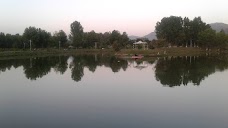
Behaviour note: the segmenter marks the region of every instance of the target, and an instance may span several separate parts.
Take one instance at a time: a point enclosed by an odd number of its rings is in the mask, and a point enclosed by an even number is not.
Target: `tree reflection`
[[[94,73],[98,67],[102,67],[103,66],[111,69],[115,73],[121,70],[126,71],[129,64],[135,63],[137,68],[144,68],[149,71],[148,65],[155,64],[155,74],[156,80],[165,86],[174,87],[174,86],[187,85],[188,83],[192,83],[195,85],[199,85],[207,77],[217,71],[225,71],[228,67],[228,58],[224,56],[214,56],[206,57],[208,56],[192,57],[171,57],[159,58],[157,61],[156,58],[151,58],[147,62],[140,60],[135,61],[130,59],[130,60],[121,59],[114,56],[104,55],[96,55],[76,55],[69,58],[69,56],[63,56],[41,57],[34,57],[22,59],[10,59],[0,60],[0,73],[4,72],[8,69],[9,71],[13,66],[14,68],[23,67],[26,78],[32,80],[36,80],[37,78],[41,78],[50,73],[52,69],[57,73],[64,74],[69,68],[71,72],[71,79],[77,82],[81,81],[85,73],[84,73],[86,68],[89,71]],[[68,59],[69,61],[69,67],[68,64]]]
[[[10,59],[0,60],[0,72],[3,72],[7,70],[5,69],[11,69],[11,67],[17,68],[22,66],[24,70],[24,73],[27,78],[31,80],[36,80],[37,78],[41,78],[46,75],[51,71],[51,68],[55,68],[55,70],[60,72],[62,75],[67,69],[67,63],[68,57],[63,57],[34,57],[22,59],[16,59],[18,58],[12,59]]]
[[[66,71],[68,67],[68,65],[67,61],[69,57],[67,56],[59,56],[58,59],[58,63],[55,65],[54,69],[55,71],[61,73],[59,74],[64,74]]]
[[[68,62],[69,56],[52,56],[50,57],[34,57],[22,59],[14,59],[0,60],[0,73],[4,72],[8,69],[11,69],[12,65],[15,68],[22,66],[24,70],[25,77],[31,80],[36,80],[37,78],[41,78],[49,73],[51,71],[52,67],[56,73],[64,74],[67,71],[68,67]],[[126,70],[128,66],[128,64],[127,60],[120,59],[112,56],[106,55],[100,55],[94,54],[96,55],[82,55],[72,56],[69,68],[71,69],[71,79],[77,82],[81,81],[81,80],[84,75],[84,69],[87,68],[90,72],[95,72],[97,68],[97,66],[103,66],[111,68],[113,72],[117,72],[121,69]]]
[[[84,69],[83,64],[84,66],[83,62],[84,63],[82,56],[75,56],[74,55],[73,60],[70,66],[72,75],[71,76],[73,80],[77,82],[80,81],[84,74]]]
[[[228,68],[228,61],[226,57],[210,57],[203,56],[199,57],[173,57],[169,58],[169,57],[161,59],[158,60],[156,65],[155,76],[157,80],[161,82],[163,85],[171,87],[175,86],[186,85],[189,83],[193,83],[195,85],[200,85],[201,81],[203,80],[211,74],[215,73],[217,70],[222,71]]]
[[[37,78],[41,78],[46,75],[51,71],[51,68],[55,66],[58,62],[57,57],[37,57],[35,58],[30,58],[29,60],[29,64],[24,65],[24,72],[27,78],[32,80],[36,80]]]
[[[100,55],[76,55],[78,56],[73,56],[73,60],[70,65],[72,75],[71,76],[73,80],[77,82],[81,80],[84,75],[84,68],[88,68],[89,71],[94,72],[96,71],[97,66],[104,66],[109,67],[111,68],[113,72],[117,72],[122,68],[125,72],[126,68],[127,70],[128,64],[127,60],[120,59],[112,56],[103,56],[103,57]]]
[[[8,69],[9,71],[12,67],[17,68],[26,64],[27,62],[28,64],[28,60],[26,59],[3,59],[5,60],[0,60],[0,73],[3,72],[4,72]]]
[[[128,62],[125,60],[119,58],[113,57],[111,57],[109,65],[110,65],[110,69],[111,68],[113,72],[119,72],[121,68],[122,68],[125,72],[128,66]]]

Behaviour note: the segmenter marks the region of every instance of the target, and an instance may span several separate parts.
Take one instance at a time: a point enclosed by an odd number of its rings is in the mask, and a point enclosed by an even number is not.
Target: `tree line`
[[[122,34],[117,30],[113,30],[112,32],[98,33],[97,33],[93,30],[90,32],[84,32],[83,29],[82,25],[77,21],[76,21],[71,24],[71,33],[69,37],[70,40],[73,46],[77,48],[92,48],[95,46],[95,42],[98,48],[108,48],[112,47],[117,50],[119,49],[117,48],[124,48],[127,44],[129,40],[128,36],[126,32],[123,32]]]
[[[116,49],[117,50],[126,46],[129,40],[128,36],[126,32],[121,33],[117,30],[113,30],[112,32],[98,33],[97,33],[93,30],[89,32],[84,32],[83,26],[77,20],[70,25],[71,32],[68,36],[63,30],[57,31],[52,34],[49,32],[40,28],[32,27],[25,28],[23,35],[17,34],[15,35],[0,33],[0,48],[15,48],[24,49],[30,47],[30,41],[31,43],[31,47],[34,48],[60,48],[58,47],[66,48],[70,46],[76,48],[94,48],[96,44],[97,49],[98,48],[108,48],[112,47]]]
[[[143,40],[149,43],[149,48],[160,47],[174,46],[191,47],[214,48],[220,48],[218,49],[226,48],[228,43],[228,35],[222,30],[218,33],[214,30],[209,25],[202,21],[201,17],[195,17],[192,21],[187,17],[169,16],[171,17],[165,17],[155,25],[155,30],[158,40],[154,40],[151,42],[146,39],[137,39],[139,40],[130,41],[126,32],[121,33],[117,30],[113,30],[112,32],[97,33],[93,30],[89,32],[84,32],[84,28],[78,21],[74,21],[70,26],[70,34],[68,35],[62,30],[57,31],[52,34],[40,28],[32,27],[25,28],[23,35],[17,34],[15,35],[0,33],[0,48],[11,48],[24,49],[31,47],[35,49],[38,48],[70,48],[68,47],[84,49],[95,48],[113,48],[117,51],[123,48],[130,48],[130,45],[136,41]]]
[[[61,43],[62,46],[65,46],[68,40],[67,37],[66,33],[62,30],[53,33],[55,34],[51,35],[51,33],[41,29],[42,28],[31,27],[29,27],[25,29],[23,35],[17,34],[15,35],[0,33],[0,48],[13,48],[22,49],[29,48],[30,46],[30,41],[31,43],[31,47],[34,48],[41,48],[56,47]]]
[[[187,17],[184,18],[176,16],[171,16],[169,17],[165,17],[159,22],[157,22],[155,29],[157,36],[159,40],[164,40],[170,44],[171,45],[180,46],[191,47],[195,47],[216,48],[225,48],[226,45],[227,47],[228,41],[228,34],[227,36],[223,30],[222,31],[218,33],[210,27],[210,25],[202,21],[201,17],[196,17],[192,20],[191,20]]]

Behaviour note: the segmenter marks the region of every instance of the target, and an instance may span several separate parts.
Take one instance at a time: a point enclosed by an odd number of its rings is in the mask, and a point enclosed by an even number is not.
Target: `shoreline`
[[[21,57],[26,56],[24,57],[33,56],[41,56],[60,55],[68,55],[87,54],[109,54],[114,55],[119,57],[132,56],[136,54],[138,55],[142,55],[145,57],[156,57],[175,56],[195,56],[211,54],[225,54],[228,52],[224,51],[212,50],[208,50],[197,48],[174,47],[173,47],[171,48],[161,48],[145,50],[131,49],[124,49],[120,50],[122,51],[116,52],[112,49],[77,49],[63,50],[49,49],[45,49],[33,51],[25,50],[27,51],[20,50],[4,51],[0,51],[0,58],[9,57]]]

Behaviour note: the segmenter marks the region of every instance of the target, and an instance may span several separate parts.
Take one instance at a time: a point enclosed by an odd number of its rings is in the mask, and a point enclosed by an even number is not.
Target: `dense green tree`
[[[16,48],[25,48],[26,47],[25,42],[23,38],[24,37],[19,34],[15,34],[17,35],[13,35],[13,46],[11,47]]]
[[[97,32],[96,34],[94,30],[88,33],[88,42],[93,43],[98,41],[98,39]]]
[[[4,48],[5,46],[5,35],[2,31],[0,34],[0,48]]]
[[[95,46],[95,41],[97,43],[99,40],[99,35],[93,30],[90,32],[88,32],[84,33],[83,40],[83,46],[84,48],[88,48],[89,47],[90,48]]]
[[[120,40],[120,36],[121,36],[120,32],[116,30],[113,30],[111,34],[110,39],[109,39],[112,45],[115,41],[119,41]]]
[[[59,43],[60,43],[60,47],[66,47],[66,44],[68,40],[67,37],[66,33],[62,30],[61,30],[57,32],[54,32],[54,33],[49,42],[49,46],[54,47],[59,47]]]
[[[152,46],[156,48],[168,47],[169,45],[165,39],[159,39],[155,41],[153,41]]]
[[[118,42],[116,40],[112,45],[112,46],[115,52],[116,50],[116,52],[120,51],[120,46],[121,48],[120,44],[116,43]]]
[[[171,17],[166,17],[161,20],[161,22],[157,22],[156,27],[156,32],[158,39],[164,39],[173,45],[182,46],[191,46],[189,47],[197,46],[197,44],[200,32],[210,28],[210,26],[202,21],[201,18],[202,17],[195,17],[192,21],[187,18],[186,16],[183,20],[181,17],[173,16],[169,16]]]
[[[216,46],[216,31],[211,29],[207,29],[199,33],[198,38],[198,43],[200,47],[212,48],[212,47]]]
[[[100,47],[105,48],[107,48],[110,44],[111,46],[110,36],[111,38],[111,33],[109,32],[105,32],[104,34],[100,33],[99,35],[99,39]]]
[[[13,43],[13,39],[11,34],[6,34],[5,39],[5,41],[6,45],[5,43],[6,47],[7,48],[12,48]]]
[[[48,43],[50,39],[51,35],[50,33],[46,32],[46,31],[39,28],[32,27],[26,28],[23,35],[24,37],[27,41],[28,43],[30,39],[32,42],[32,47],[39,48],[45,48],[47,47],[49,43]]]
[[[196,44],[197,42],[199,33],[207,29],[210,29],[210,26],[202,21],[201,18],[202,17],[195,17],[190,23],[190,46],[194,46],[192,45],[196,46],[198,44]]]
[[[32,47],[36,45],[34,44],[37,43],[37,37],[38,33],[36,28],[34,27],[28,27],[30,28],[26,28],[24,31],[24,35],[23,33],[24,38],[27,40],[27,43],[30,39],[33,43],[32,44]]]
[[[125,46],[126,46],[127,42],[128,44],[129,39],[126,32],[122,32],[124,33],[122,34],[118,31],[117,30],[113,30],[110,36],[109,40],[112,45],[113,47],[114,45],[114,50],[117,51],[118,51]]]
[[[185,17],[183,20],[183,27],[184,41],[182,45],[185,45],[187,47],[189,44],[190,43],[192,42],[191,31],[191,22],[188,17]]]
[[[128,34],[125,32],[123,32],[121,36],[121,40],[122,44],[121,42],[122,47],[124,47],[128,44],[129,40]],[[148,40],[147,38],[147,40],[145,39],[147,42]]]
[[[48,46],[48,42],[51,36],[51,34],[47,32],[46,31],[39,28],[38,31],[38,42],[40,43],[36,43],[36,47],[39,48],[46,48]]]
[[[219,33],[216,33],[216,46],[221,49],[227,48],[226,47],[228,44],[228,40],[227,36],[224,31],[220,31]]]
[[[126,32],[122,32],[124,33],[122,34],[118,31],[117,30],[113,30],[110,34],[110,32],[101,33],[97,33],[94,31],[89,32],[85,32],[83,35],[83,43],[79,45],[81,46],[79,47],[88,48],[93,48],[95,45],[95,41],[97,45],[97,48],[110,48],[108,47],[115,45],[113,46],[118,46],[118,49],[120,49],[124,47],[128,44],[129,40],[128,36]]]
[[[78,47],[82,46],[83,36],[83,28],[81,24],[79,23],[81,22],[75,21],[69,26],[71,27],[71,31],[70,38],[73,45],[73,46]]]
[[[198,38],[198,42],[196,43],[198,43],[200,47],[212,48],[225,49],[228,44],[228,40],[227,36],[224,31],[223,31],[216,33],[216,31],[211,29],[212,28],[208,29],[207,29],[199,33]]]
[[[59,46],[59,41],[57,36],[57,32],[54,32],[53,36],[51,36],[48,42],[48,47],[51,48],[58,48]]]
[[[62,47],[65,47],[68,40],[67,37],[66,33],[62,30],[61,29],[58,33],[58,37]]]
[[[23,48],[23,40],[22,36],[18,34],[14,35],[8,34],[0,33],[0,48]]]
[[[169,43],[173,45],[177,45],[180,41],[178,37],[180,37],[180,33],[181,35],[183,31],[182,24],[183,26],[183,21],[181,17],[173,16],[169,16],[171,17],[165,17],[160,21],[162,22],[157,22],[155,29],[156,29],[156,32],[158,39],[166,39]]]

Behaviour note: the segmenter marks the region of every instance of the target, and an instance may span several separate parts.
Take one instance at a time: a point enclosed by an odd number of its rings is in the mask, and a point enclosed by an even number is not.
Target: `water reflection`
[[[72,57],[73,59],[70,65],[71,72],[72,74],[71,76],[73,80],[77,82],[81,80],[84,75],[84,68],[88,68],[90,70],[88,71],[95,72],[97,67],[98,66],[102,66],[109,67],[111,68],[113,72],[118,72],[121,68],[125,71],[126,70],[128,66],[128,62],[126,60],[120,59],[116,57],[111,56],[106,56],[104,57],[96,55],[95,56],[87,55],[82,55],[78,56],[74,56]]]
[[[156,65],[155,68],[155,76],[158,81],[160,81],[163,85],[171,87],[175,86],[186,85],[189,83],[193,83],[195,85],[200,85],[201,82],[207,77],[211,74],[215,73],[217,71],[223,71],[228,68],[228,61],[226,57],[221,57],[223,56],[218,57],[214,56],[209,57],[203,56],[199,56],[201,57],[174,57],[176,58],[169,57],[161,59],[158,60]]]
[[[207,77],[217,71],[223,71],[228,68],[228,61],[227,57],[221,56],[212,56],[208,57],[204,56],[196,57],[177,57],[155,58],[149,58],[149,60],[135,60],[118,58],[114,56],[102,55],[79,55],[75,56],[63,56],[41,57],[37,57],[21,59],[12,59],[0,60],[0,73],[13,68],[23,67],[24,73],[26,77],[31,80],[35,80],[44,76],[50,73],[52,69],[57,73],[63,75],[69,68],[71,72],[71,79],[77,82],[81,81],[84,75],[84,69],[86,68],[90,71],[94,73],[99,65],[99,67],[103,66],[109,68],[116,73],[121,70],[125,71],[129,68],[133,68],[150,70],[155,73],[156,80],[160,82],[162,85],[171,87],[183,85],[187,85],[188,83],[192,83],[195,85],[199,85]],[[156,66],[152,69],[147,66],[153,64]]]
[[[58,56],[54,57],[40,57],[21,59],[14,59],[0,60],[0,72],[5,72],[7,68],[9,71],[12,67],[17,68],[22,66],[24,70],[24,73],[27,78],[31,80],[36,80],[37,78],[41,78],[46,75],[51,71],[51,68],[54,68],[56,72],[60,72],[62,74],[67,70],[68,66],[67,61],[69,57],[65,56]]]

